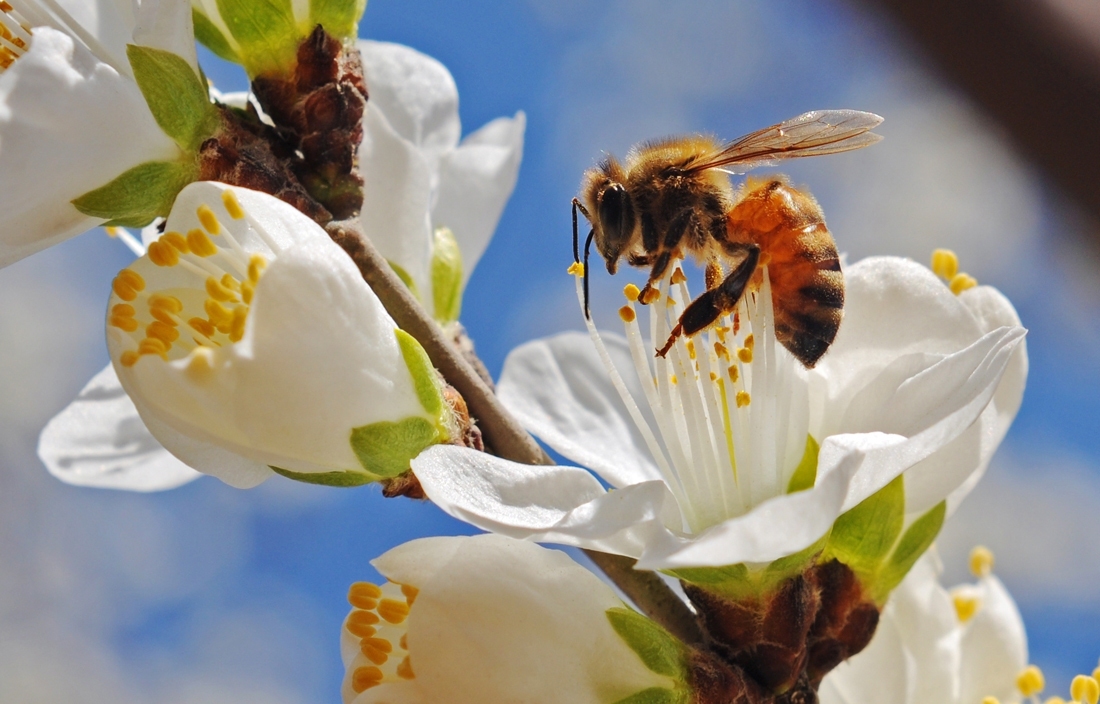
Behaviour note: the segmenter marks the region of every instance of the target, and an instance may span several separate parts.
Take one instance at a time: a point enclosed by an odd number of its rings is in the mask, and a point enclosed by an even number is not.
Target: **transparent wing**
[[[731,142],[716,152],[702,156],[687,168],[692,172],[715,168],[724,168],[734,173],[746,171],[755,167],[785,159],[824,155],[858,149],[880,141],[882,137],[869,131],[883,122],[883,118],[872,113],[850,110],[825,110],[808,112],[783,122],[749,134]]]

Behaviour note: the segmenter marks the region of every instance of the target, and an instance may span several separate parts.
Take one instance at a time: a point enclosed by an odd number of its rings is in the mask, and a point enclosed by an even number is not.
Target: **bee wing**
[[[700,157],[699,161],[690,165],[687,171],[694,172],[713,168],[737,166],[728,170],[735,173],[746,171],[752,168],[784,159],[824,155],[858,149],[880,141],[882,137],[869,131],[883,122],[883,118],[872,113],[850,110],[826,110],[808,112],[783,122],[749,134],[731,142],[718,151]]]

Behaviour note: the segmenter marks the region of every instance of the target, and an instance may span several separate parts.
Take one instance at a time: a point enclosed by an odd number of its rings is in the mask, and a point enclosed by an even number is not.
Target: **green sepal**
[[[127,48],[127,54],[135,79],[156,122],[186,153],[195,153],[202,142],[213,134],[219,125],[218,114],[209,97],[208,89],[193,68],[181,57],[168,51],[130,44]]]
[[[188,184],[197,178],[197,171],[193,164],[178,162],[146,162],[128,170],[107,184],[82,195],[71,201],[76,209],[89,216],[108,219],[104,225],[130,227],[145,227],[157,217],[167,216],[178,193]]]
[[[639,657],[647,669],[657,674],[669,677],[679,684],[685,682],[687,677],[686,650],[684,645],[658,624],[631,609],[623,607],[612,607],[605,612],[612,627],[623,640]]]
[[[251,78],[260,75],[288,75],[296,65],[298,44],[305,35],[295,20],[291,0],[217,0],[217,8],[225,25],[238,45],[240,61]]]
[[[435,319],[441,323],[447,323],[457,320],[461,311],[463,266],[461,253],[456,239],[450,229],[444,227],[435,229],[431,262],[431,279]]]
[[[307,473],[295,472],[272,466],[270,468],[278,474],[289,479],[305,483],[337,487],[355,487],[377,481],[382,478],[371,473],[352,470],[315,473]]]
[[[229,41],[218,27],[203,13],[194,7],[192,10],[194,33],[197,40],[217,56],[227,61],[235,63],[241,63],[241,59]]]
[[[675,690],[653,687],[614,702],[614,704],[688,704],[691,700],[689,692],[683,689]]]
[[[342,39],[355,38],[358,32],[358,25],[366,5],[366,0],[310,0],[310,26],[322,25],[329,34]]]
[[[899,584],[922,554],[930,547],[941,529],[946,515],[946,501],[942,501],[913,522],[902,536],[895,549],[881,569],[872,586],[872,598],[878,603],[884,603],[889,595]]]
[[[807,434],[807,438],[804,453],[788,484],[787,493],[790,494],[812,488],[816,481],[816,475],[820,446],[811,435]]]
[[[426,352],[417,340],[401,329],[395,327],[395,334],[405,362],[412,376],[415,391],[422,407],[431,416],[437,419],[441,425],[444,420],[444,411],[445,403],[441,391],[437,373]]]
[[[904,520],[904,487],[903,474],[898,477],[880,490],[840,516],[834,523],[822,560],[836,559],[853,570],[866,586],[873,577],[893,546],[901,532]]]
[[[393,271],[409,290],[418,301],[422,301],[417,287],[415,282],[405,269],[396,263],[387,260],[387,262]]]
[[[360,463],[366,470],[379,478],[393,478],[408,470],[411,462],[422,450],[443,440],[437,427],[424,417],[412,416],[396,422],[382,421],[351,429],[350,444]]]

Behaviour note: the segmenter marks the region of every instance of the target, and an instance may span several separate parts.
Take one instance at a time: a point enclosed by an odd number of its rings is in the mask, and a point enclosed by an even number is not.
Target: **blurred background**
[[[1071,675],[1094,668],[1100,651],[1100,435],[1100,288],[1088,210],[1097,183],[1070,163],[1097,166],[1084,148],[1067,162],[1043,157],[1058,150],[1030,140],[1048,126],[1066,139],[1096,129],[1096,122],[1056,123],[1007,86],[965,74],[983,56],[997,57],[997,37],[961,32],[972,58],[952,59],[936,23],[892,13],[890,2],[852,5],[829,0],[742,2],[507,0],[455,3],[438,0],[370,0],[360,36],[405,43],[439,59],[452,70],[459,88],[464,132],[522,108],[528,115],[527,146],[516,191],[466,293],[462,317],[493,375],[516,343],[581,326],[570,277],[569,204],[582,172],[605,150],[621,155],[637,140],[703,130],[729,139],[815,108],[854,108],[883,114],[885,141],[871,149],[793,164],[784,170],[818,196],[840,248],[853,261],[872,254],[904,254],[925,263],[936,246],[956,249],[964,270],[1008,294],[1029,330],[1030,378],[1022,410],[984,481],[947,526],[939,542],[950,584],[966,579],[966,553],[975,542],[989,545],[997,555],[997,571],[1017,599],[1027,624],[1032,659],[1046,671],[1052,691],[1065,694]],[[350,582],[375,576],[367,561],[415,536],[470,532],[427,504],[383,499],[375,488],[336,489],[299,485],[278,477],[247,493],[207,477],[169,493],[141,495],[69,487],[51,478],[34,455],[38,432],[107,361],[101,321],[110,279],[132,256],[98,229],[0,272],[0,702],[288,704],[337,701],[342,669],[336,644]],[[595,315],[612,315],[625,278],[594,275]],[[245,90],[244,74],[204,53],[202,65],[222,90]],[[998,110],[998,98],[1032,119],[1018,124]],[[991,99],[973,86],[998,88]]]

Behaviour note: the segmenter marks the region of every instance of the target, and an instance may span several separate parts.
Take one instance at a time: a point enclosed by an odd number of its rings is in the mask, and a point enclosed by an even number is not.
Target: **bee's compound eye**
[[[608,263],[618,259],[630,242],[635,223],[635,214],[633,204],[629,194],[622,184],[614,183],[603,191],[598,208],[598,215],[601,227],[601,236],[597,242],[598,249]]]

